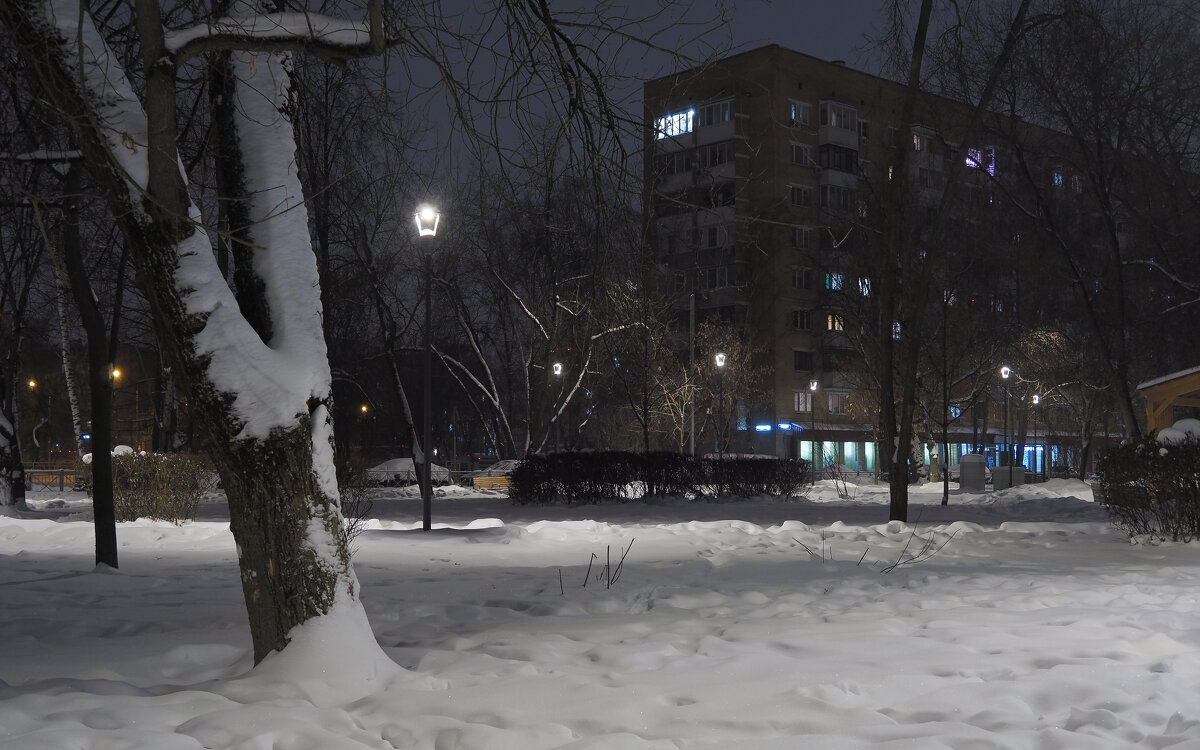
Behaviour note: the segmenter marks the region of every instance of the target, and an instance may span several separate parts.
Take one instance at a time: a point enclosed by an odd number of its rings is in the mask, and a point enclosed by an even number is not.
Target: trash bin
[[[1026,471],[1024,466],[1010,466],[996,467],[992,473],[994,490],[1006,489],[1010,487],[1023,485],[1026,481],[1025,476]]]
[[[984,455],[972,453],[963,455],[960,460],[960,490],[981,491],[985,490],[986,474],[986,461]]]

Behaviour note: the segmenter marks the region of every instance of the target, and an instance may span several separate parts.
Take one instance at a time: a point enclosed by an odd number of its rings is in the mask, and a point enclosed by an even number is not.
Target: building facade
[[[996,167],[1007,168],[1002,151],[981,139],[946,132],[958,105],[935,98],[924,100],[916,123],[900,123],[905,87],[879,77],[771,44],[644,84],[645,199],[648,243],[679,306],[695,304],[697,317],[732,324],[752,345],[768,380],[766,402],[741,405],[733,451],[806,459],[867,472],[877,471],[878,397],[859,349],[849,334],[847,299],[871,294],[866,276],[854,273],[871,200],[889,180],[895,148],[907,148],[910,183],[923,203],[941,200],[949,163],[965,164],[968,174],[957,189],[962,234],[972,244],[972,277],[946,303],[1006,312],[1016,308],[1020,279],[988,259],[1010,257],[1029,236],[1013,217],[980,209],[995,202]],[[998,464],[1000,446],[1014,444],[1007,421],[1004,436],[995,435],[1002,398],[946,407],[955,414],[949,464],[965,452],[992,452]],[[1037,441],[1021,447],[1027,467],[1049,474],[1052,456]],[[942,439],[927,424],[926,437],[932,442]]]

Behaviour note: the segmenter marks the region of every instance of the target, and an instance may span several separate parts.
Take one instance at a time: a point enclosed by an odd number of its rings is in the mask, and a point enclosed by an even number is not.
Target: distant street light
[[[560,389],[558,401],[561,401],[563,386],[562,378],[563,370],[563,365],[559,361],[552,364],[552,372],[559,381]],[[555,452],[561,452],[560,437],[560,422],[559,415],[554,415],[555,431]]]
[[[29,379],[28,382],[28,387],[31,389],[35,389],[37,385],[37,383],[35,379]]]
[[[423,530],[431,530],[432,502],[431,468],[432,456],[432,433],[431,384],[432,380],[431,341],[432,253],[433,249],[430,245],[436,236],[440,221],[440,213],[437,208],[429,204],[421,204],[414,215],[419,238],[427,237],[431,238],[426,244],[425,258],[424,343],[424,386],[423,407],[424,429],[421,449],[423,460],[421,488],[423,503]]]
[[[1009,435],[1009,392],[1007,381],[1010,377],[1012,372],[1011,368],[1007,366],[1003,366],[1000,371],[1001,376],[1004,381],[1004,393],[1005,397],[1004,406],[1004,438],[1005,460],[1008,471],[1008,487],[1012,488],[1012,457],[1010,440]]]

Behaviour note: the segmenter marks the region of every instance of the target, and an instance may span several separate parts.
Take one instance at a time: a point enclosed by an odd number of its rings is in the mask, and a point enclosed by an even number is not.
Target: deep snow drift
[[[249,670],[251,648],[223,502],[203,505],[202,520],[179,527],[150,521],[119,525],[120,571],[94,571],[92,530],[78,495],[38,492],[29,501],[45,519],[0,519],[0,747],[10,750],[55,748],[258,749],[427,748],[440,750],[643,749],[1037,748],[1041,749],[1200,748],[1200,546],[1133,546],[1109,524],[1084,483],[1059,481],[978,495],[952,494],[950,507],[940,507],[941,486],[917,487],[909,525],[886,522],[886,487],[849,487],[853,499],[838,499],[833,485],[818,485],[812,500],[515,508],[502,495],[438,488],[432,532],[420,532],[421,499],[413,489],[387,489],[375,499],[373,518],[354,542],[369,624],[337,616],[306,636],[314,646]],[[368,626],[395,666],[370,657]]]

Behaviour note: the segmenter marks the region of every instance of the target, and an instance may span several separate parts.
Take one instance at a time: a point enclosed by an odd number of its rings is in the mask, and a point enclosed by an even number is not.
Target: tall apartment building
[[[747,414],[731,450],[810,459],[816,445],[818,459],[868,471],[876,470],[874,394],[865,393],[861,370],[834,300],[847,284],[861,283],[842,274],[840,260],[859,241],[852,227],[868,183],[884,184],[900,131],[912,138],[910,166],[917,189],[940,194],[940,174],[948,156],[938,152],[933,130],[900,128],[903,86],[879,77],[771,44],[645,84],[645,178],[649,244],[682,301],[694,296],[698,316],[724,320],[741,329],[763,356],[771,402]],[[984,147],[964,149],[961,155],[981,171],[994,172],[996,153]],[[971,201],[992,201],[979,180],[972,184]]]

